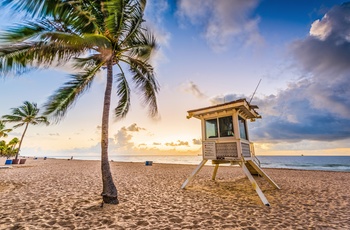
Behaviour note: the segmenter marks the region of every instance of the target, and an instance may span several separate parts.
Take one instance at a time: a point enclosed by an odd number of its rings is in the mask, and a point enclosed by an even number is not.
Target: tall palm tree
[[[36,103],[31,103],[27,101],[25,101],[22,106],[16,108],[12,108],[12,113],[8,115],[4,115],[2,116],[3,120],[3,122],[8,123],[18,123],[12,128],[17,128],[22,126],[24,125],[25,127],[20,140],[18,150],[15,157],[16,161],[18,159],[18,155],[25,135],[27,131],[29,125],[33,125],[44,124],[49,125],[49,123],[46,116],[39,116],[39,108],[38,108]]]
[[[116,81],[118,101],[114,111],[117,118],[124,118],[129,111],[131,90],[129,85],[131,81],[141,94],[145,105],[148,105],[150,116],[156,116],[158,112],[156,96],[159,89],[150,60],[151,55],[157,45],[154,37],[143,25],[143,17],[146,0],[99,0],[95,1],[87,0],[72,1],[68,0],[51,0],[47,1],[31,0],[5,0],[3,4],[12,6],[17,10],[25,10],[38,18],[34,21],[29,21],[21,25],[8,30],[3,37],[6,41],[14,44],[0,47],[0,69],[4,72],[12,71],[20,72],[28,68],[43,65],[47,66],[57,63],[66,63],[73,60],[76,68],[80,69],[80,73],[71,75],[71,79],[55,92],[49,99],[45,106],[46,110],[45,114],[60,119],[81,95],[89,89],[97,73],[102,69],[106,69],[106,87],[104,97],[102,116],[101,149],[101,165],[103,188],[102,195],[104,203],[119,204],[117,190],[113,181],[108,160],[108,137],[109,117],[111,102],[112,84]],[[125,68],[129,70],[130,75],[126,75]],[[116,69],[119,74],[113,74]]]
[[[4,125],[3,121],[0,120],[0,137],[7,137],[9,132],[13,131],[11,130],[13,129],[5,129],[5,123]]]

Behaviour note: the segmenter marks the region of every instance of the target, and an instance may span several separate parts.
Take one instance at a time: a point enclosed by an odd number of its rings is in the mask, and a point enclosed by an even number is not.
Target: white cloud
[[[133,123],[133,124],[126,128],[124,128],[128,131],[133,132],[138,132],[142,130],[147,130],[144,128],[140,127],[135,123]]]
[[[332,28],[327,16],[326,14],[322,19],[321,22],[319,19],[313,22],[311,26],[310,32],[309,32],[311,36],[313,36],[317,37],[321,40],[325,40],[331,32]]]
[[[134,145],[133,141],[132,143],[131,141],[133,136],[127,132],[129,131],[124,127],[123,127],[114,135],[115,147],[128,150],[126,149],[131,149]]]

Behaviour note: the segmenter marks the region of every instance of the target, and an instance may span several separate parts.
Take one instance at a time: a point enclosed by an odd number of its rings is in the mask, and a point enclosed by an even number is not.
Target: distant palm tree
[[[17,123],[17,125],[13,126],[13,128],[17,128],[22,126],[25,125],[25,129],[24,130],[21,138],[19,144],[18,150],[16,154],[15,159],[18,159],[18,155],[22,144],[23,139],[26,133],[27,129],[30,124],[32,125],[43,124],[49,125],[49,121],[48,123],[46,116],[38,116],[39,114],[39,110],[36,103],[31,103],[27,101],[25,101],[22,106],[21,106],[17,108],[12,108],[12,114],[8,115],[4,115],[2,116],[3,120],[3,122],[8,123]]]
[[[0,141],[0,156],[4,156],[8,158],[9,158],[16,155],[18,148],[16,150],[16,146],[19,142],[19,139],[15,137],[8,143],[7,144],[4,140]]]
[[[6,141],[2,140],[0,142],[0,156],[6,156],[7,151],[8,149],[8,145],[7,147]]]
[[[3,121],[0,120],[0,137],[7,137],[9,132],[13,131],[11,130],[13,129],[5,129],[5,123],[4,125]]]
[[[51,115],[58,119],[63,117],[80,96],[89,89],[97,73],[102,69],[106,69],[106,87],[104,97],[102,117],[101,148],[101,164],[103,187],[102,195],[104,203],[119,204],[117,190],[113,181],[108,160],[108,133],[112,86],[114,81],[117,85],[116,93],[118,97],[118,102],[114,112],[117,118],[125,117],[129,110],[131,90],[128,83],[132,81],[142,96],[144,105],[149,107],[151,116],[156,116],[158,111],[156,97],[159,87],[154,75],[153,67],[149,62],[152,53],[156,46],[155,38],[143,25],[143,17],[146,0],[98,0],[94,1],[88,0],[73,1],[67,0],[50,0],[46,1],[32,0],[5,0],[3,4],[12,6],[17,10],[25,10],[33,15],[37,16],[36,20],[24,22],[19,26],[10,29],[1,37],[12,44],[0,47],[0,72],[14,71],[20,73],[30,67],[37,65],[49,66],[55,63],[66,63],[71,60],[75,61],[75,66],[82,71],[72,75],[70,80],[57,90],[54,95],[50,97],[46,105],[46,115]],[[124,68],[129,68],[130,78],[125,73]],[[119,73],[114,75],[114,65]]]
[[[10,147],[12,152],[14,152],[16,149],[17,144],[20,143],[20,140],[16,137],[9,141],[9,143],[7,145]],[[17,150],[16,152],[18,152]]]

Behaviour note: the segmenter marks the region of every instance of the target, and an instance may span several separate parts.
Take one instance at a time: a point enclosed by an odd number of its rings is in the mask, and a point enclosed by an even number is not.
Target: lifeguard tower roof
[[[253,120],[257,118],[261,118],[261,117],[255,109],[259,109],[257,105],[251,105],[245,100],[247,99],[238,99],[238,100],[225,103],[212,106],[198,109],[191,110],[187,111],[188,113],[187,119],[188,118],[194,117],[199,119],[203,116],[210,115],[210,114],[230,110],[234,110],[234,109],[238,111],[247,119],[251,119]]]

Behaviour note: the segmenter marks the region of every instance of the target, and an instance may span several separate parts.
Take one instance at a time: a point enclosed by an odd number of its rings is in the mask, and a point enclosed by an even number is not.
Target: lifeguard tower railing
[[[255,156],[253,145],[253,144],[246,140],[231,140],[228,142],[217,141],[211,140],[205,140],[207,141],[203,141],[202,148],[203,153],[203,157],[204,159],[213,160],[232,160],[236,159],[238,160],[242,158],[242,156],[245,158],[251,158]]]
[[[241,161],[242,159],[255,161],[256,164],[260,166],[260,160],[255,156],[254,143],[250,142],[246,140],[231,140],[228,142],[216,141],[212,140],[208,140],[202,142],[203,159],[212,160],[220,160],[237,161]]]

